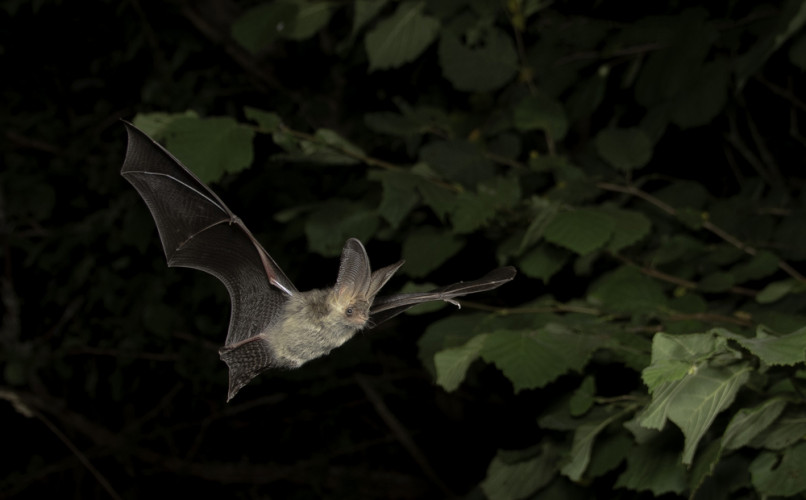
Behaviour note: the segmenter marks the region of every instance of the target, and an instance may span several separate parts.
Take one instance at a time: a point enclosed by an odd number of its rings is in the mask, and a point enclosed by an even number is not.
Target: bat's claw
[[[447,298],[449,299],[442,299],[446,302],[450,303],[454,305],[459,309],[461,309],[461,305],[457,300]]]

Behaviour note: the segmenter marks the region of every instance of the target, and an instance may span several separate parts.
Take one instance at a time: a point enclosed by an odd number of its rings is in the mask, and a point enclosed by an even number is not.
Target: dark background
[[[302,42],[280,41],[254,56],[229,39],[228,26],[250,5],[220,1],[194,3],[134,1],[8,2],[0,9],[1,128],[0,221],[3,243],[2,418],[0,497],[108,498],[109,490],[123,498],[203,495],[236,498],[482,498],[478,488],[497,449],[526,449],[545,437],[535,423],[546,404],[578,385],[578,376],[562,377],[546,388],[514,394],[511,383],[491,364],[475,364],[457,392],[445,393],[418,357],[417,341],[431,322],[451,314],[467,314],[472,307],[403,317],[357,337],[328,356],[293,372],[263,373],[226,405],[227,371],[216,355],[228,325],[228,300],[224,288],[211,277],[190,270],[166,268],[152,219],[134,191],[118,174],[125,152],[125,132],[119,121],[151,110],[241,117],[244,105],[275,111],[295,129],[333,128],[385,161],[409,162],[406,146],[365,133],[362,117],[367,112],[392,110],[392,96],[462,107],[472,100],[445,85],[434,63],[436,48],[429,48],[422,60],[397,71],[368,72],[361,44],[338,54],[332,47],[349,32],[350,6],[339,9],[324,32]],[[337,260],[310,253],[301,225],[278,223],[275,213],[335,195],[365,194],[365,172],[350,167],[298,168],[271,160],[278,147],[265,138],[256,143],[255,166],[212,187],[241,216],[300,290],[329,285],[335,279]],[[739,194],[753,170],[739,159],[739,174],[726,159],[727,111],[712,124],[692,130],[672,130],[656,145],[652,174],[695,180],[716,198]],[[787,138],[791,104],[754,79],[735,100],[762,120],[761,129],[781,167],[780,178],[800,188],[802,165],[803,145]],[[696,2],[653,2],[649,5],[557,2],[550,11],[566,20],[596,17],[624,26],[652,15],[676,14]],[[470,235],[467,247],[427,279],[439,284],[477,277],[497,265],[494,241],[507,231],[493,228],[491,233]],[[472,300],[495,306],[518,306],[547,292],[544,283],[520,276],[510,286]],[[786,54],[777,54],[765,65],[763,78],[781,88],[802,83],[802,74],[791,76]],[[635,373],[610,366],[598,389],[603,394],[618,394],[641,385]],[[595,129],[610,120],[614,107],[624,116],[639,113],[635,104],[620,104],[622,90],[613,82],[605,109],[588,117]],[[388,236],[366,243],[373,265],[386,265],[400,258],[400,241]],[[590,278],[565,270],[550,291],[562,301],[577,297]],[[739,26],[754,19],[752,6],[739,3],[708,15]],[[569,154],[587,155],[585,127],[576,126],[565,146]],[[422,213],[419,223],[439,223],[432,213]],[[399,288],[406,278],[395,278],[388,286]]]

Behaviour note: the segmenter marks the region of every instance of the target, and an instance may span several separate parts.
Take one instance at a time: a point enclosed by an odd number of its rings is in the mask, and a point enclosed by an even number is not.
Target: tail
[[[259,335],[240,342],[219,349],[220,358],[229,366],[229,387],[227,401],[228,403],[237,393],[241,389],[260,373],[274,366],[275,357],[269,343]]]

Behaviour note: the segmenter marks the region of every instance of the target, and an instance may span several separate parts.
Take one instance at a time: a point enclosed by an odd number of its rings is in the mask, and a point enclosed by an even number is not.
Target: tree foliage
[[[51,492],[38,478],[57,478],[83,496],[102,488],[113,496],[139,498],[157,483],[131,481],[149,469],[157,481],[170,476],[188,492],[208,492],[210,483],[236,497],[427,497],[482,494],[491,499],[674,496],[697,498],[801,496],[806,492],[806,277],[806,198],[802,174],[806,0],[717,6],[670,2],[632,7],[525,0],[425,2],[281,0],[240,4],[213,0],[179,5],[100,2],[98,8],[43,2],[11,2],[0,11],[9,25],[0,46],[13,78],[2,83],[8,107],[0,187],[0,222],[4,239],[3,318],[0,334],[4,415],[21,428],[13,467],[0,486],[8,495]],[[494,294],[475,297],[459,311],[425,305],[298,371],[264,375],[226,407],[226,374],[214,351],[226,330],[227,293],[208,276],[165,268],[152,222],[138,197],[116,176],[124,153],[121,115],[152,135],[222,195],[301,289],[331,285],[335,259],[348,236],[366,241],[375,266],[407,258],[396,285],[408,291],[479,276],[496,264],[515,264],[521,276]],[[27,437],[48,432],[67,447],[32,450]],[[69,42],[41,46],[31,27],[50,28]]]

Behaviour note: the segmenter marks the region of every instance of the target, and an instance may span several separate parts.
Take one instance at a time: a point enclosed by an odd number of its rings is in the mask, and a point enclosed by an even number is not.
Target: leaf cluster
[[[465,465],[481,473],[442,485],[427,468],[425,473],[443,493],[451,488],[495,499],[557,497],[669,495],[693,498],[796,496],[806,493],[806,311],[804,307],[806,248],[803,137],[806,2],[682,7],[676,2],[647,6],[629,16],[607,4],[584,9],[534,0],[423,2],[278,0],[235,9],[215,37],[182,45],[173,58],[156,49],[160,73],[143,81],[134,121],[219,192],[302,289],[329,285],[330,265],[349,236],[366,241],[376,267],[404,257],[402,290],[416,290],[457,279],[474,279],[496,264],[515,264],[521,276],[495,294],[463,302],[463,310],[445,316],[432,305],[415,308],[396,323],[396,334],[428,324],[418,341],[416,357],[438,397],[458,407],[468,400],[489,412],[526,405],[529,423],[485,449],[475,437],[490,430],[477,421],[463,439],[478,451]],[[24,262],[7,283],[12,284],[28,271],[39,285],[52,273],[67,284],[45,289],[43,311],[62,310],[62,321],[26,334],[5,320],[2,338],[3,385],[32,396],[17,403],[47,413],[39,386],[54,390],[61,375],[89,401],[105,396],[119,402],[132,385],[161,386],[136,368],[139,361],[175,363],[171,375],[200,394],[223,393],[225,380],[208,359],[227,322],[209,311],[227,302],[213,281],[163,269],[149,218],[131,192],[75,224],[55,210],[66,201],[18,156],[8,154],[9,171],[2,174],[8,257]],[[382,340],[369,340],[303,374],[285,375],[289,389],[323,373],[321,393],[340,390],[333,373],[353,373],[360,365],[394,378],[409,368]],[[113,368],[92,360],[84,374],[76,369],[75,352],[93,354],[129,352]],[[91,196],[109,199],[108,172],[88,181]],[[223,46],[226,71],[203,66],[200,58]],[[56,239],[36,231],[60,224],[67,226],[52,257],[47,251]],[[209,37],[204,11],[187,8],[184,16]],[[514,427],[520,419],[507,413],[500,425]],[[15,314],[30,322],[31,302]],[[154,41],[150,31],[135,38],[144,46]],[[14,294],[7,291],[3,302],[13,314]],[[194,318],[184,318],[179,306],[200,311]],[[93,257],[75,257],[89,246],[97,252]],[[136,275],[129,271],[135,261],[147,262]],[[86,318],[72,323],[71,306]],[[17,285],[17,295],[32,297],[26,287]],[[120,228],[112,236],[98,227]],[[79,295],[76,283],[92,287]]]

